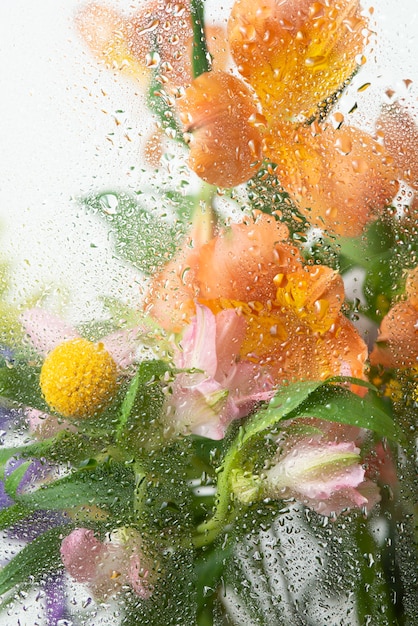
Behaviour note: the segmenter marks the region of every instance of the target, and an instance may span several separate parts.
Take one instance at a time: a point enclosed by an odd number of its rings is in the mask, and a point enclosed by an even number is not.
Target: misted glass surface
[[[0,5],[2,175],[0,185],[0,528],[0,623],[8,626],[163,625],[232,626],[413,626],[418,623],[417,483],[418,331],[418,132],[417,9],[414,1],[366,3],[355,0],[219,0],[108,2],[4,0]]]

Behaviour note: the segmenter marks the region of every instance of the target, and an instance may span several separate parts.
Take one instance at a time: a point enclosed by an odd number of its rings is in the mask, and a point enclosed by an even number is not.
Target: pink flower
[[[105,598],[117,592],[125,585],[129,585],[138,596],[144,599],[149,598],[152,593],[152,586],[149,581],[150,567],[146,564],[141,549],[141,541],[139,536],[134,530],[121,528],[111,533],[109,537],[103,542],[96,538],[92,530],[84,528],[77,528],[64,539],[61,545],[61,557],[66,570],[75,581],[81,583],[87,583],[93,594],[98,598]]]
[[[283,443],[275,463],[266,471],[264,491],[266,496],[278,498],[293,497],[318,513],[325,515],[337,515],[347,509],[356,508],[371,509],[380,498],[377,485],[365,479],[365,470],[361,463],[360,450],[353,441],[337,441],[329,439],[322,434],[297,438],[293,438]]]
[[[25,413],[30,432],[35,437],[40,440],[46,439],[54,436],[63,431],[72,432],[76,432],[76,428],[73,423],[65,419],[28,407],[25,412]]]
[[[174,363],[177,368],[185,371],[179,373],[170,388],[171,394],[167,397],[166,410],[167,423],[178,433],[188,434],[192,433],[214,439],[222,439],[227,427],[232,420],[240,418],[248,414],[257,402],[269,399],[272,395],[272,382],[260,366],[239,359],[239,351],[245,335],[246,321],[234,309],[227,309],[215,315],[205,306],[196,305],[196,314],[184,331],[179,347],[174,354]]]
[[[68,324],[60,317],[44,309],[35,307],[24,312],[21,316],[20,320],[34,348],[42,355],[46,356],[62,343],[76,339],[81,338],[81,336],[74,327]],[[101,339],[106,351],[110,354],[117,365],[121,369],[125,369],[134,362],[136,345],[133,340],[139,331],[138,327],[133,329],[118,331],[106,336]]]

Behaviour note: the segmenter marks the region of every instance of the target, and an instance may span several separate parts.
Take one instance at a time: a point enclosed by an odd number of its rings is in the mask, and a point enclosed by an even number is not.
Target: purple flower
[[[240,348],[245,335],[246,321],[232,309],[225,310],[215,315],[205,306],[196,305],[196,315],[184,332],[179,346],[174,353],[174,364],[179,369],[184,370],[177,375],[170,389],[171,394],[167,396],[166,410],[167,425],[177,433],[186,434],[193,433],[213,439],[222,439],[227,427],[232,420],[248,415],[257,402],[270,399],[272,395],[272,381],[260,366],[244,361],[240,361],[239,354]]]

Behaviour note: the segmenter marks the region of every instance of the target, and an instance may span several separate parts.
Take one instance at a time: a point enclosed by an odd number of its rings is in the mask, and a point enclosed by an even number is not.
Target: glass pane
[[[355,0],[233,0],[66,2],[20,0],[0,3],[2,177],[0,187],[1,254],[0,263],[0,624],[57,626],[134,624],[220,626],[411,625],[418,621],[416,525],[416,421],[418,397],[417,124],[417,9],[413,0],[397,4],[384,0],[374,6]]]

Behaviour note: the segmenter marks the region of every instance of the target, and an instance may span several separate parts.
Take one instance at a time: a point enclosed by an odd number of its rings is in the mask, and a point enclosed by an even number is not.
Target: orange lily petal
[[[255,211],[255,218],[247,218],[242,224],[232,224],[230,228],[209,240],[209,232],[204,228],[200,228],[201,220],[194,226],[194,234],[186,243],[179,255],[164,268],[162,272],[153,278],[150,290],[146,300],[147,309],[160,323],[164,328],[177,331],[187,322],[194,313],[194,299],[204,303],[210,299],[222,298],[249,299],[274,299],[276,291],[273,281],[274,276],[279,272],[289,271],[300,264],[300,255],[296,248],[284,242],[288,235],[287,227],[277,222],[274,218]]]
[[[285,242],[289,232],[286,226],[277,222],[274,218],[257,211],[254,218],[247,218],[242,224],[232,224],[230,228],[201,248],[195,271],[195,283],[197,287],[199,299],[210,300],[220,298],[232,299],[246,302],[255,301],[265,301],[274,299],[276,290],[273,281],[276,274],[291,271],[300,265],[300,255],[295,247]]]
[[[228,34],[232,54],[240,72],[250,83],[259,97],[269,123],[278,117],[284,120],[291,120],[300,114],[311,115],[316,105],[338,89],[354,71],[357,65],[356,58],[362,51],[364,43],[364,31],[368,23],[360,13],[358,0],[339,0],[335,2],[315,2],[311,0],[264,0],[257,2],[250,0],[236,0],[228,24]]]
[[[223,187],[231,187],[246,181],[256,173],[261,163],[261,135],[256,124],[259,119],[257,108],[251,93],[242,81],[225,72],[210,72],[200,75],[185,92],[185,96],[178,100],[178,107],[185,131],[192,134],[190,145],[189,165],[204,181]]]
[[[407,109],[398,103],[394,103],[384,109],[378,120],[377,127],[379,132],[383,137],[384,144],[387,151],[393,158],[400,171],[399,177],[402,178],[414,188],[418,190],[418,154],[417,150],[418,140],[418,127]]]
[[[397,171],[390,156],[386,153],[385,149],[368,134],[356,128],[344,126],[336,131],[330,126],[323,127],[315,123],[309,126],[301,126],[297,128],[290,124],[278,126],[265,139],[265,154],[279,165],[277,172],[280,182],[312,224],[341,236],[355,236],[361,234],[364,226],[388,204],[397,192]]]

